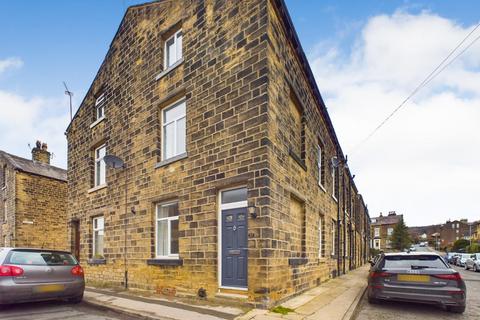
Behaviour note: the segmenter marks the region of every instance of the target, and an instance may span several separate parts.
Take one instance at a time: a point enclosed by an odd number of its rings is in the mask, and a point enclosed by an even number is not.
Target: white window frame
[[[337,187],[336,186],[336,171],[337,171],[335,167],[332,167],[332,196],[334,200],[338,202],[338,198],[337,200],[335,193]]]
[[[317,146],[317,162],[318,180],[318,184],[325,192],[325,189],[322,183],[323,173],[323,150],[321,145],[319,143]]]
[[[92,244],[93,242],[92,253],[92,258],[93,258],[97,255],[96,248],[96,238],[95,236],[96,232],[103,231],[103,240],[104,238],[103,247],[105,243],[105,221],[104,216],[97,216],[99,217],[94,217],[92,220],[93,239]],[[103,224],[102,222],[103,227],[101,228],[97,227],[96,229],[95,225],[95,222],[97,222],[97,226],[98,226],[98,222],[99,220],[103,220]],[[100,254],[103,256],[104,254],[105,253]]]
[[[179,259],[179,253],[173,254],[171,252],[171,225],[172,221],[179,221],[179,211],[177,216],[168,217],[160,218],[158,216],[159,212],[159,208],[163,206],[168,206],[176,203],[178,208],[178,201],[172,201],[168,202],[159,203],[156,205],[155,216],[155,257],[158,259]],[[167,255],[159,255],[158,252],[158,222],[160,221],[167,221]]]
[[[318,243],[319,245],[318,257],[321,258],[325,257],[322,254],[322,247],[323,243],[322,238],[323,234],[322,231],[322,227],[324,223],[323,222],[323,217],[320,216],[319,219],[318,233],[319,239]]]
[[[161,151],[162,161],[167,160],[186,153],[186,112],[187,106],[185,97],[184,97],[169,105],[161,110],[162,126],[161,132],[162,136],[162,153]],[[185,152],[178,152],[177,147],[177,133],[178,127],[177,129],[177,124],[181,119],[185,119]],[[174,154],[167,158],[166,155],[166,150],[167,138],[165,129],[167,125],[174,123],[174,139],[173,137],[174,145]],[[180,106],[181,104],[185,104],[185,113],[170,121],[166,124],[166,118],[165,114],[167,111]]]
[[[374,239],[374,248],[377,249],[381,249],[381,244],[380,239]]]
[[[332,220],[332,231],[331,229],[332,237],[332,250],[331,255],[334,256],[335,256],[336,252],[336,236],[337,222],[334,220]]]
[[[374,237],[380,237],[380,229],[379,227],[375,227],[374,230]]]
[[[99,151],[99,150],[104,149],[105,149],[105,156],[106,154],[106,145],[104,144],[95,149],[94,154],[95,163],[94,174],[94,187],[98,187],[106,185],[106,165],[104,161],[104,157],[98,157]],[[99,164],[101,168],[101,163],[103,160],[103,165],[104,169],[103,174],[103,182],[101,181],[102,179],[98,177]]]
[[[177,30],[172,36],[165,40],[164,49],[164,69],[166,70],[175,67],[179,62],[183,60],[183,34],[182,29]],[[173,39],[173,45],[175,48],[175,57],[174,61],[170,66],[168,63],[168,42]],[[179,43],[178,39],[178,35],[182,32],[182,36],[181,43]],[[179,53],[180,51],[180,57],[178,57]]]
[[[105,95],[103,92],[96,100],[95,104],[96,120],[97,122],[105,117]],[[101,115],[100,112],[99,112],[101,109]]]

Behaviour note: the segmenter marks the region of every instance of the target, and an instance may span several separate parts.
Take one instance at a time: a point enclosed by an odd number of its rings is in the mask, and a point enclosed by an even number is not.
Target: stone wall
[[[15,180],[16,190],[16,204],[15,213],[16,235],[15,245],[18,247],[25,247],[44,248],[60,250],[69,250],[69,245],[67,241],[66,197],[67,182],[17,171]]]
[[[1,180],[5,177],[5,181],[1,181],[0,186],[0,219],[1,223],[0,234],[0,246],[14,246],[15,232],[15,170],[6,162],[0,156],[0,170]]]

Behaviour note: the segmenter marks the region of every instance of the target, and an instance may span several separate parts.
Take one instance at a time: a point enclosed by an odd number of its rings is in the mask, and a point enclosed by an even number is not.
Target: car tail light
[[[82,267],[79,265],[76,266],[71,269],[71,271],[72,275],[77,276],[82,276],[84,275],[84,271]]]
[[[22,268],[14,266],[3,265],[1,266],[0,267],[0,276],[6,276],[17,277],[23,275],[24,271]]]
[[[431,275],[434,277],[445,280],[453,280],[457,281],[462,280],[461,275],[458,273],[455,273],[451,274],[443,274]]]
[[[370,272],[370,277],[373,278],[384,278],[392,276],[393,274],[386,272]]]

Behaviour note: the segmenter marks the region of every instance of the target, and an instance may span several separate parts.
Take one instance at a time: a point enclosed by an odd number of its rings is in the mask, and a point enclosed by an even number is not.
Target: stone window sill
[[[182,58],[171,66],[160,73],[156,76],[155,80],[159,80],[171,72],[183,63],[184,59]]]
[[[105,265],[106,263],[106,259],[88,259],[87,262],[88,265]]]
[[[107,184],[101,184],[103,185],[99,185],[90,189],[86,192],[91,193],[92,193],[105,188],[107,187]]]
[[[91,129],[98,125],[98,124],[102,122],[106,119],[104,116],[98,119],[90,125],[90,127]]]
[[[301,166],[304,171],[307,171],[307,168],[304,161],[291,149],[289,149],[289,153],[290,157],[291,157]]]
[[[308,260],[307,258],[289,258],[289,260],[288,261],[290,266],[296,266],[303,265],[307,264]]]
[[[178,258],[170,259],[162,259],[158,258],[160,259],[149,259],[146,261],[148,266],[149,265],[166,266],[183,266],[183,259]]]
[[[184,159],[188,157],[188,155],[185,151],[185,153],[183,153],[165,160],[159,162],[155,165],[155,169],[165,166],[180,160]]]

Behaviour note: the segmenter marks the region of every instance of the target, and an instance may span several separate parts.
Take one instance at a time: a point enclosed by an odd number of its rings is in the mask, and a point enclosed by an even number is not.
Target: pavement
[[[317,319],[340,320],[349,320],[355,315],[358,305],[366,289],[369,265],[365,265],[355,270],[351,271],[347,274],[337,278],[328,281],[318,286],[281,304],[281,306],[294,310],[295,311],[284,315],[267,310],[254,309],[236,319],[241,320],[253,320],[304,319],[313,320]]]

